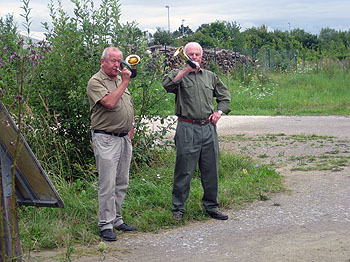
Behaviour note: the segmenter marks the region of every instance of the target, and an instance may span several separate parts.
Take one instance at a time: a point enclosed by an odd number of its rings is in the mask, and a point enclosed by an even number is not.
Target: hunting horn
[[[180,47],[175,51],[174,56],[178,56],[178,55],[186,61],[186,63],[188,63],[194,70],[196,67],[196,65],[191,58],[187,56],[184,52],[184,49],[182,45],[181,47]]]
[[[133,54],[126,57],[125,61],[122,61],[121,66],[122,69],[125,65],[132,73],[130,77],[131,78],[132,78],[136,77],[137,73],[137,69],[136,65],[140,62],[140,57],[138,55],[134,54]]]

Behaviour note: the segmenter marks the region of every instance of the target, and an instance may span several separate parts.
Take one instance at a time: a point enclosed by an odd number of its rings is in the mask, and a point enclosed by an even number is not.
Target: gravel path
[[[345,262],[350,260],[350,117],[268,117],[228,116],[219,121],[218,132],[221,139],[221,149],[250,154],[266,163],[273,163],[284,179],[286,192],[272,195],[268,201],[257,201],[239,210],[228,210],[229,220],[225,221],[212,220],[190,224],[183,227],[154,234],[150,233],[120,234],[116,243],[108,243],[109,249],[104,261],[208,261],[271,262],[297,261],[308,262]],[[72,261],[98,261],[91,254]]]

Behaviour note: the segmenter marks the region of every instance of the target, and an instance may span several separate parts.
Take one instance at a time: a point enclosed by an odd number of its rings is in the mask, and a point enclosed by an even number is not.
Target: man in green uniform
[[[130,80],[131,72],[125,68],[122,71],[120,66],[123,59],[122,52],[118,49],[114,47],[108,47],[103,52],[101,59],[101,69],[88,81],[87,92],[90,104],[92,138],[97,169],[99,174],[98,194],[99,208],[99,219],[98,224],[102,239],[108,241],[115,241],[116,237],[113,228],[123,231],[136,231],[135,227],[127,225],[123,220],[121,213],[121,206],[124,200],[129,181],[129,171],[132,154],[132,145],[131,140],[134,130],[134,115],[132,99],[130,94],[127,88]]]
[[[229,91],[218,77],[213,72],[200,68],[202,57],[202,48],[197,42],[190,42],[185,46],[184,51],[194,62],[197,68],[193,68],[188,64],[183,68],[174,70],[164,76],[162,83],[167,92],[175,93],[176,97],[175,113],[178,117],[178,120],[175,137],[175,143],[177,150],[172,196],[173,208],[173,217],[177,220],[182,220],[185,209],[185,203],[189,195],[190,187],[190,183],[197,165],[198,164],[201,175],[201,180],[204,191],[202,202],[207,213],[211,218],[222,220],[227,220],[228,216],[221,213],[218,209],[218,202],[217,198],[218,186],[219,149],[216,128],[217,123],[223,113],[229,114],[230,95]],[[216,99],[218,109],[214,112],[214,96]]]

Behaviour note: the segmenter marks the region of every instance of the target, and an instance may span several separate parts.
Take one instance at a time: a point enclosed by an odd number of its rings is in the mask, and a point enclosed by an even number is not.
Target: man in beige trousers
[[[129,171],[132,155],[132,145],[131,140],[134,130],[134,114],[132,98],[127,88],[130,81],[131,72],[127,68],[121,69],[121,63],[123,60],[122,52],[117,47],[108,47],[103,52],[101,59],[101,69],[88,81],[87,92],[90,104],[92,138],[97,169],[99,174],[98,196],[99,206],[99,219],[98,224],[102,239],[106,241],[116,241],[115,229],[123,231],[135,231],[136,227],[127,225],[123,220],[121,213],[121,206],[124,200],[129,181]]]

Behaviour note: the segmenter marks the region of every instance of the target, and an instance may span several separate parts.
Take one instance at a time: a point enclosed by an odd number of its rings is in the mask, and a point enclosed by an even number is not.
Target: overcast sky
[[[154,33],[158,26],[166,31],[169,25],[168,20],[168,12],[169,10],[170,30],[175,31],[183,24],[190,27],[194,32],[201,24],[214,22],[218,20],[223,21],[236,22],[243,29],[265,25],[271,30],[280,30],[284,31],[297,28],[303,29],[308,33],[318,34],[322,28],[328,27],[336,30],[347,31],[350,29],[350,0],[247,0],[243,1],[233,0],[196,0],[190,1],[186,0],[120,0],[121,10],[121,23],[123,23],[135,21],[141,30]],[[50,23],[49,10],[47,6],[50,0],[30,0],[32,22],[31,31],[36,32],[44,31],[40,22],[46,22]],[[24,20],[19,14],[23,14],[23,3],[19,0],[0,0],[0,16],[4,18],[6,14],[13,14],[16,22],[20,28]],[[61,0],[64,10],[72,15],[74,6],[70,0]],[[53,0],[54,5],[58,7],[58,0]],[[95,6],[97,7],[101,1],[97,0]]]

